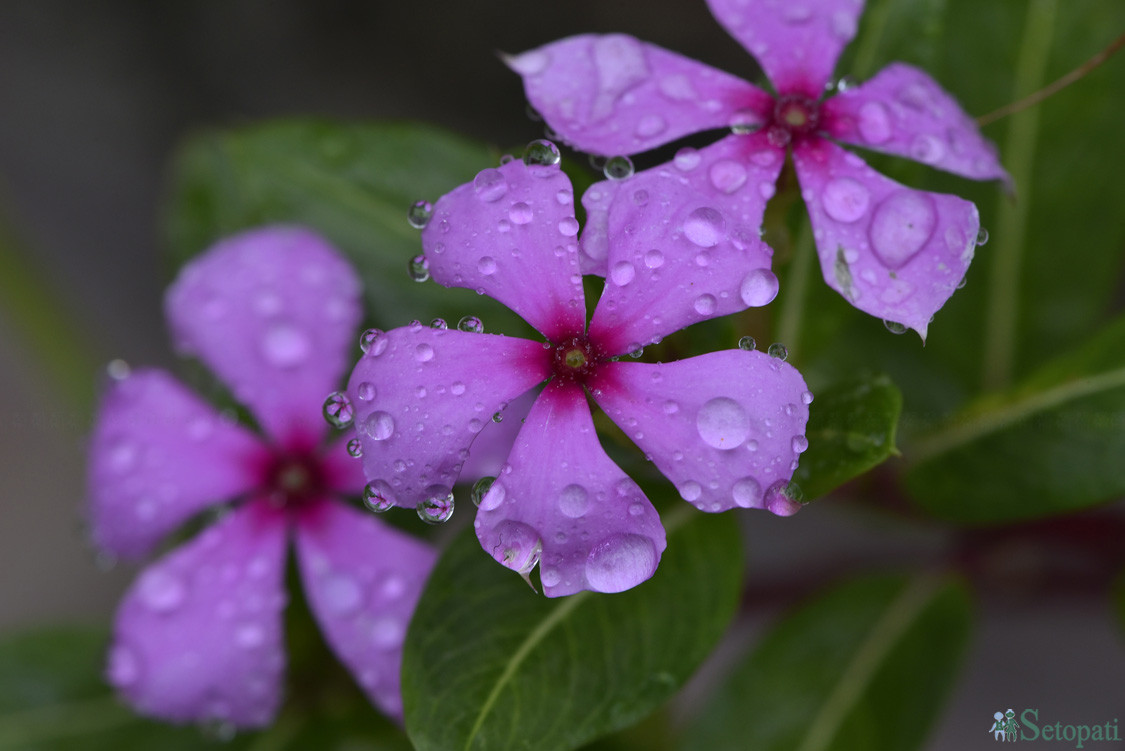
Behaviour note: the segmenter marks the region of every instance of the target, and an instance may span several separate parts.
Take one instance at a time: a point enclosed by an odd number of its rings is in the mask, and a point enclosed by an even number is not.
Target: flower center
[[[324,471],[317,456],[311,454],[300,453],[276,455],[266,472],[263,484],[264,491],[271,504],[279,508],[294,509],[324,497],[326,490]]]
[[[819,122],[819,103],[805,96],[795,94],[780,97],[776,103],[771,121],[767,126],[767,137],[773,145],[782,148],[797,140],[815,132]]]
[[[583,382],[595,372],[601,358],[598,348],[584,336],[576,336],[554,346],[552,353],[552,371],[557,379],[570,383],[578,383]]]

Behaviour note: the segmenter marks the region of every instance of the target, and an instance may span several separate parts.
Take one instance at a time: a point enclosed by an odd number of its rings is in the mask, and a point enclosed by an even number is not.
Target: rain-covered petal
[[[488,422],[511,401],[548,377],[550,352],[539,342],[449,329],[443,330],[415,325],[382,333],[354,369],[347,390],[355,409],[355,427],[363,448],[362,465],[374,491],[397,505],[413,507],[431,497],[448,495],[456,481],[473,441]]]
[[[281,444],[307,444],[321,435],[325,427],[319,411],[326,395],[337,386],[354,343],[361,312],[359,282],[352,268],[323,238],[306,229],[289,225],[251,230],[223,240],[187,264],[166,294],[166,313],[178,350],[200,358],[228,385],[237,399],[251,409],[262,427]]]
[[[915,329],[925,339],[928,322],[958,287],[975,253],[980,218],[975,205],[959,197],[910,189],[874,171],[859,158],[827,140],[817,139],[798,144],[793,153],[804,200],[808,208],[824,279],[855,307],[877,317]]]
[[[434,551],[419,540],[387,526],[371,516],[336,503],[323,503],[304,512],[297,523],[296,541],[301,575],[311,608],[331,648],[350,671],[371,701],[392,717],[401,717],[400,673],[403,642],[412,613],[435,558]]]
[[[789,364],[758,351],[725,350],[671,363],[655,364],[619,362],[605,364],[589,384],[595,400],[677,488],[683,498],[704,511],[721,511],[736,507],[761,508],[784,514],[794,511],[791,501],[779,493],[792,477],[800,454],[806,448],[805,431],[811,398],[801,374]]]
[[[666,545],[665,534],[658,515],[637,484],[606,455],[597,438],[585,394],[579,386],[550,383],[536,401],[518,437],[507,464],[480,503],[475,526],[482,547],[502,564],[526,577],[538,562],[544,593],[551,598],[586,590],[615,593],[634,587],[652,576]]]
[[[760,240],[759,231],[764,210],[784,161],[784,152],[771,146],[763,133],[730,136],[701,150],[682,150],[671,163],[642,172],[618,183],[596,183],[583,196],[589,219],[582,243],[587,254],[605,257],[606,286],[590,325],[590,335],[610,354],[623,354],[691,324],[771,302],[779,286],[770,269],[772,250]]]
[[[107,678],[140,713],[176,722],[211,721],[241,727],[260,727],[271,723],[279,706],[286,657],[281,632],[281,612],[286,602],[282,587],[286,534],[284,517],[261,503],[253,503],[232,514],[144,570],[126,594],[118,610],[113,641],[108,657]]]
[[[505,59],[509,67],[522,76],[530,103],[561,138],[580,150],[610,156],[642,152],[692,133],[728,126],[736,116],[744,126],[762,122],[773,106],[771,96],[741,79],[669,51],[622,34],[573,36]]]
[[[841,141],[879,151],[908,157],[940,169],[977,180],[1000,179],[1010,183],[1010,177],[1000,164],[995,146],[983,137],[973,120],[965,113],[956,100],[925,72],[903,63],[893,63],[882,70],[872,79],[825,101],[822,110],[823,127],[828,134]]]
[[[585,314],[577,247],[578,224],[575,218],[572,183],[557,166],[528,168],[521,160],[515,160],[499,167],[482,170],[474,179],[442,197],[435,205],[432,217],[421,235],[430,274],[440,285],[470,288],[504,303],[551,340],[582,332]]]
[[[112,382],[102,399],[91,440],[87,473],[88,512],[94,541],[101,549],[126,558],[141,557],[181,523],[201,510],[252,490],[259,483],[259,459],[265,449],[254,435],[215,411],[170,375],[160,370],[137,370],[123,380]]]
[[[778,92],[782,94],[799,94],[818,99],[829,81],[840,53],[855,35],[864,0],[707,0],[713,14],[720,23],[754,55]]]

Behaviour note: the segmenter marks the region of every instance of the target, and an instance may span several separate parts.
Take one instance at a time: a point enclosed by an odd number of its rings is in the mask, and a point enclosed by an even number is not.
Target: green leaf
[[[912,466],[906,478],[908,488],[919,503],[936,515],[963,522],[978,523],[1006,521],[1072,511],[1125,495],[1125,475],[1120,470],[1120,461],[1125,452],[1125,317],[1121,317],[1081,347],[1046,366],[1018,387],[979,400],[904,450]]]
[[[684,509],[665,517],[669,543],[655,577],[626,593],[608,595],[585,592],[559,599],[547,599],[530,591],[522,581],[483,552],[471,529],[455,541],[436,566],[413,619],[404,653],[403,692],[407,730],[418,750],[501,749],[567,750],[640,720],[669,698],[708,654],[732,617],[738,598],[742,565],[739,537],[733,517],[700,514]]]
[[[810,408],[810,417],[806,433],[810,447],[802,456],[794,479],[801,488],[807,500],[812,500],[876,466],[896,452],[895,439],[898,419],[902,404],[901,392],[885,374],[858,378],[836,384],[819,392]]]
[[[434,127],[409,123],[344,123],[314,120],[283,120],[233,130],[204,132],[188,141],[181,149],[174,165],[166,234],[176,266],[202,251],[219,238],[255,225],[277,222],[301,223],[319,230],[350,258],[363,278],[368,307],[377,326],[401,326],[413,318],[428,320],[438,315],[449,318],[451,324],[469,312],[482,318],[488,328],[513,333],[506,323],[519,320],[504,307],[467,289],[445,289],[431,282],[417,284],[407,276],[407,261],[421,253],[420,234],[405,220],[408,207],[418,199],[434,201],[497,161],[488,148]]]
[[[953,682],[970,631],[970,608],[967,590],[956,581],[927,575],[912,580],[902,576],[880,576],[853,580],[838,586],[777,624],[706,703],[702,714],[686,729],[680,748],[685,751],[744,748],[760,751],[908,751],[923,743]]]

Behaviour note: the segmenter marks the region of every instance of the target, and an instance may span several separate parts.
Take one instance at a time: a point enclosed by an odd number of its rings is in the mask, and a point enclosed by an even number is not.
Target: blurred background
[[[161,295],[173,272],[162,251],[160,221],[169,161],[179,141],[201,127],[230,126],[291,114],[425,120],[507,150],[542,136],[542,125],[527,118],[520,81],[495,57],[498,50],[517,52],[573,33],[623,31],[753,80],[757,71],[751,58],[717,26],[701,0],[522,2],[510,0],[416,4],[340,0],[147,3],[140,0],[6,0],[0,7],[0,255],[4,273],[34,299],[0,309],[0,638],[25,628],[62,623],[108,624],[118,598],[135,570],[97,561],[81,532],[85,440],[96,386],[108,361],[117,357],[133,364],[174,365],[162,318]],[[978,592],[978,622],[961,680],[928,747],[953,750],[983,746],[994,710],[1039,706],[1041,715],[1073,723],[1100,723],[1124,713],[1125,647],[1107,595],[1108,571],[1090,568],[1082,555],[1047,559],[1026,535],[1006,546],[1002,539],[984,563],[991,586]],[[738,634],[750,634],[836,571],[890,568],[935,557],[950,547],[950,530],[826,499],[788,520],[748,512],[749,589]],[[40,323],[36,341],[26,335],[36,327],[14,318],[38,307],[54,313]],[[1122,508],[1113,506],[1082,523],[1097,531],[1102,518],[1120,522]],[[53,368],[68,373],[68,387],[45,375]],[[1042,587],[1044,571],[1060,577],[1058,586]],[[940,81],[956,95],[958,81]]]

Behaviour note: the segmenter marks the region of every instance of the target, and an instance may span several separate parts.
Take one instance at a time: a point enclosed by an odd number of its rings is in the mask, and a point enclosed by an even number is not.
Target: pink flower
[[[822,100],[839,54],[856,31],[863,0],[707,0],[714,15],[759,61],[778,94],[774,96],[733,76],[625,35],[577,35],[507,59],[509,66],[523,77],[529,100],[559,136],[580,149],[607,156],[642,152],[694,132],[729,127],[734,133],[703,149],[683,149],[672,163],[626,180],[596,184],[582,199],[591,216],[583,240],[585,270],[606,274],[606,238],[617,232],[646,227],[659,220],[650,204],[636,196],[676,196],[659,209],[681,218],[659,226],[665,235],[683,232],[684,202],[705,205],[720,217],[757,228],[790,148],[810,217],[825,281],[858,309],[917,330],[924,340],[929,320],[958,287],[973,256],[980,227],[976,206],[958,197],[909,189],[873,171],[861,158],[837,146],[836,141],[906,157],[973,179],[1009,179],[990,145],[950,95],[924,72],[902,63],[891,64],[866,83]]]
[[[331,646],[374,703],[393,716],[400,714],[399,670],[404,632],[434,558],[431,549],[332,498],[359,494],[364,484],[357,465],[337,442],[327,443],[321,409],[325,394],[335,387],[361,314],[358,280],[349,265],[319,236],[297,227],[268,227],[228,238],[185,266],[166,296],[166,311],[177,346],[208,364],[256,419],[265,436],[258,436],[206,403],[166,371],[143,369],[113,382],[104,395],[92,437],[88,476],[89,512],[95,544],[116,556],[134,559],[151,552],[159,540],[201,512],[226,500],[235,502],[220,520],[148,566],[130,588],[118,610],[107,678],[140,713],[175,721],[214,721],[240,727],[266,726],[277,712],[286,658],[281,633],[287,536],[294,534],[299,569],[311,608]]]
[[[487,170],[439,200],[421,237],[431,273],[439,284],[471,288],[505,303],[547,338],[546,342],[414,325],[381,334],[353,370],[349,385],[370,493],[383,505],[445,507],[474,439],[506,405],[545,381],[520,430],[503,469],[480,501],[475,526],[482,545],[498,562],[526,576],[538,563],[544,592],[554,597],[584,590],[619,593],[652,576],[666,543],[658,514],[639,487],[606,455],[597,438],[587,396],[599,404],[690,502],[707,511],[760,506],[785,515],[797,509],[786,488],[806,443],[804,432],[811,397],[798,371],[780,360],[755,351],[722,351],[671,363],[620,362],[615,359],[688,324],[716,316],[727,303],[727,278],[744,253],[762,252],[755,232],[741,251],[718,253],[704,266],[681,253],[637,245],[629,234],[612,237],[608,261],[615,268],[587,328],[571,184],[556,165],[515,162]]]

